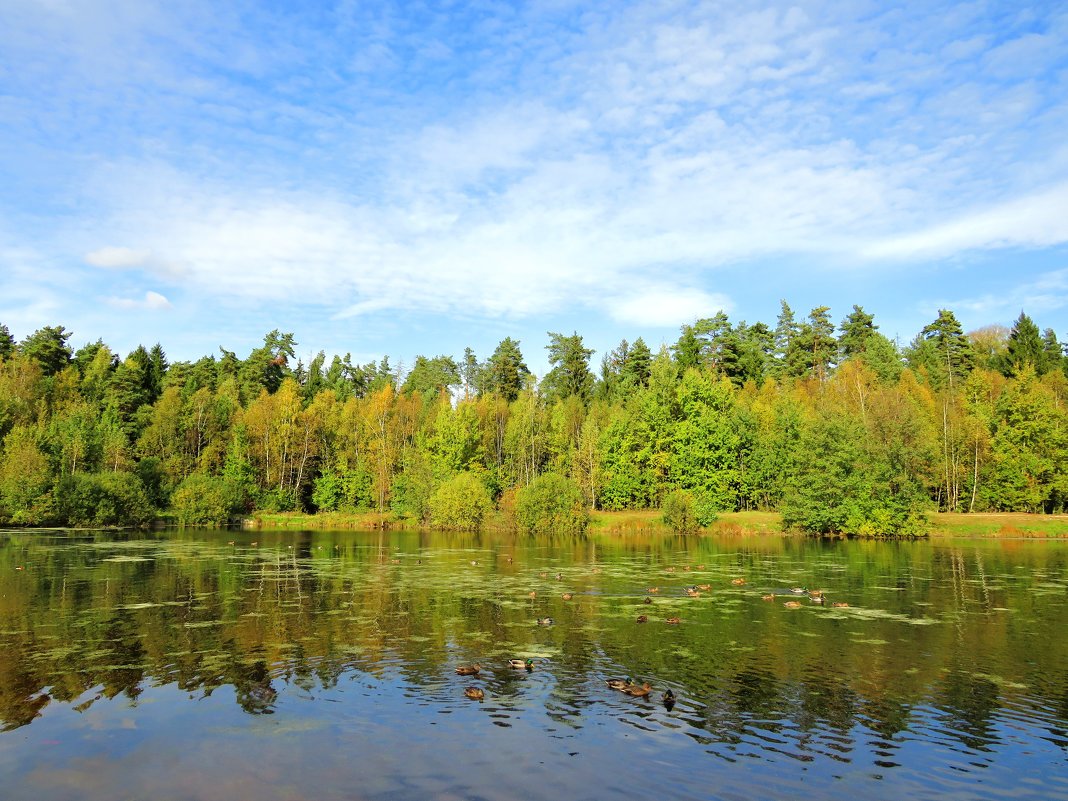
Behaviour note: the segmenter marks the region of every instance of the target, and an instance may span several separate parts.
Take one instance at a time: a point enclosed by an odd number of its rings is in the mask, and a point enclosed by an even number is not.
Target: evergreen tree
[[[511,402],[515,401],[526,384],[527,379],[531,374],[525,363],[517,341],[508,337],[501,341],[487,362],[484,370],[481,389],[482,393],[496,393]]]
[[[1009,377],[1019,375],[1029,367],[1041,376],[1045,371],[1046,356],[1043,341],[1037,326],[1029,316],[1022,312],[1011,329],[1007,342],[1005,353],[1000,362],[999,368],[1003,374]]]
[[[452,357],[443,355],[429,358],[420,355],[416,357],[415,363],[402,386],[402,392],[416,392],[431,396],[435,396],[460,384],[461,379],[459,366]]]
[[[14,340],[7,326],[0,323],[0,361],[10,358],[14,351]]]
[[[927,368],[932,379],[938,385],[946,385],[951,389],[962,381],[974,366],[974,357],[970,342],[964,334],[959,322],[950,310],[941,309],[936,320],[922,329],[921,333],[909,356],[910,365]]]
[[[72,334],[66,331],[63,326],[46,326],[36,331],[25,339],[20,344],[19,348],[22,354],[36,362],[46,377],[56,375],[70,363],[73,352],[66,342]]]
[[[867,314],[859,305],[854,305],[853,310],[840,324],[840,333],[838,341],[839,349],[842,359],[846,359],[865,353],[869,339],[877,332],[878,327],[874,323],[874,315]]]
[[[541,383],[541,389],[548,402],[569,397],[574,395],[583,400],[588,400],[592,392],[594,381],[593,376],[589,369],[589,359],[595,351],[584,347],[582,337],[575,332],[570,337],[549,331],[550,343],[545,347],[549,352],[548,361],[552,367]]]

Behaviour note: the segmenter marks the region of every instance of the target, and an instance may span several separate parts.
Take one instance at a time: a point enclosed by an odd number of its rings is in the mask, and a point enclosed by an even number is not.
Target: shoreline
[[[1068,515],[1050,515],[1014,512],[931,513],[931,531],[916,539],[976,538],[982,539],[1068,539]],[[377,512],[312,514],[295,512],[279,513],[255,512],[242,520],[241,528],[253,530],[377,530],[418,527],[415,523]],[[783,530],[779,512],[727,512],[711,525],[689,536],[752,536],[775,535],[786,537],[812,536],[800,532]],[[677,534],[661,522],[659,510],[615,511],[592,511],[588,533],[616,535],[673,535]],[[488,520],[481,530],[500,532],[510,530],[496,514]],[[874,537],[869,539],[903,539]]]

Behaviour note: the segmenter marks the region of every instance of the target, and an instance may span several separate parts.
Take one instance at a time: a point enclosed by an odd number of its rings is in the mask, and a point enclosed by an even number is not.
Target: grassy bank
[[[931,537],[951,537],[1010,538],[1024,537],[1035,538],[1068,538],[1068,515],[1041,515],[1022,513],[937,513],[931,516],[933,525]]]
[[[1040,515],[1021,513],[936,513],[931,516],[932,524],[931,536],[943,538],[1068,538],[1068,515]],[[358,513],[325,513],[321,514],[256,512],[244,521],[244,527],[256,529],[355,530],[375,530],[387,528],[406,528],[416,526],[414,522],[394,519],[390,515],[372,512]],[[670,530],[661,522],[659,510],[634,510],[615,512],[597,510],[591,514],[590,533],[611,534],[671,534]],[[704,531],[709,534],[730,535],[782,534],[781,517],[777,512],[722,512],[718,520]],[[507,530],[506,522],[499,514],[486,521],[486,530]]]

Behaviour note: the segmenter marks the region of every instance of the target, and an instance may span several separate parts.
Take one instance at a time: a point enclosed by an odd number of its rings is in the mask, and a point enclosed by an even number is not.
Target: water
[[[694,798],[731,799],[1068,798],[1068,544],[1051,542],[857,543],[774,538],[690,539],[542,539],[412,532],[340,533],[187,532],[156,534],[0,531],[0,795],[6,799],[520,799]],[[605,686],[605,677],[630,677],[654,686],[648,698],[632,698]],[[823,589],[825,605],[790,591],[794,588]],[[456,664],[482,664],[478,677],[456,676]],[[507,667],[510,658],[534,659],[531,672]],[[463,696],[469,685],[484,689],[483,702]],[[684,588],[700,583],[712,588],[690,598]],[[670,710],[660,699],[668,688],[678,696]]]

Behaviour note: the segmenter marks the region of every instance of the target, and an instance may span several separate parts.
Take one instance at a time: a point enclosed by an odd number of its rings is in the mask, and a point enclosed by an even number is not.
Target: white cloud
[[[953,220],[897,237],[877,241],[863,248],[863,255],[873,258],[908,258],[945,256],[970,250],[1019,246],[1032,248],[1059,244],[1068,241],[1068,182],[1054,187],[984,209],[977,210]]]
[[[106,269],[132,269],[146,266],[152,257],[149,251],[139,250],[123,247],[103,247],[85,254],[85,261],[90,265]]]
[[[705,317],[713,317],[718,311],[730,312],[733,304],[725,295],[708,293],[693,288],[666,286],[649,286],[627,294],[606,298],[604,304],[611,317],[620,322],[641,326],[658,327],[677,327]]]
[[[163,295],[153,291],[147,291],[143,299],[131,299],[127,298],[111,297],[107,299],[108,304],[116,308],[127,310],[152,310],[157,311],[171,308],[172,306],[168,299]]]

